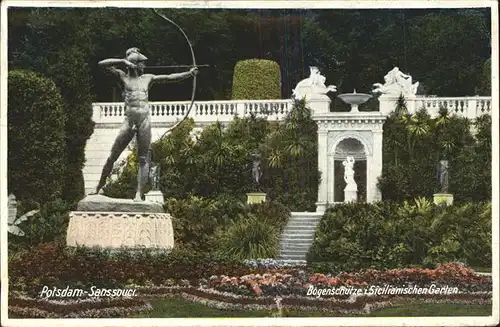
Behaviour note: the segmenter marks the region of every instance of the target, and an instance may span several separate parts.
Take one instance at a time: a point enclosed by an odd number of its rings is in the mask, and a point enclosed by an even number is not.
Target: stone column
[[[383,140],[383,136],[381,128],[380,130],[373,131],[372,137],[373,141],[373,152],[371,157],[367,159],[367,202],[377,201],[381,200],[381,190],[377,187],[378,179],[382,174],[383,152],[382,153]]]
[[[328,189],[327,187],[329,170],[328,172],[328,152],[327,145],[328,147],[327,135],[328,133],[326,127],[327,122],[322,121],[318,121],[318,168],[321,173],[321,177],[320,182],[318,186],[318,200],[316,204],[316,212],[324,212],[326,209],[328,197]]]
[[[366,158],[366,202],[373,202],[374,194],[374,188],[372,187],[373,183],[373,178],[371,177],[375,174],[373,174],[372,166],[373,162],[373,156],[371,155],[367,155]]]
[[[389,115],[396,110],[397,103],[399,96],[387,94],[384,94],[378,98],[379,102],[379,111],[385,115]],[[408,113],[413,114],[418,110],[417,105],[417,98],[413,95],[406,95],[405,97]]]
[[[333,204],[335,201],[335,159],[334,154],[329,154],[328,157],[328,177],[327,181],[328,185],[328,193],[327,200],[329,204]]]
[[[307,104],[314,114],[325,114],[330,112],[330,106],[331,100],[328,96],[324,95],[307,95],[305,98]]]

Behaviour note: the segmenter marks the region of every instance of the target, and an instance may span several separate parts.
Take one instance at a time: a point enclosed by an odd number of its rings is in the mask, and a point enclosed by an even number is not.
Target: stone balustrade
[[[430,116],[438,116],[440,108],[446,108],[450,114],[453,114],[472,119],[474,119],[485,114],[491,114],[491,97],[479,96],[473,97],[417,97],[412,101],[417,101],[414,107],[418,110],[422,108],[426,109]]]
[[[234,116],[245,117],[252,113],[260,117],[267,117],[271,120],[283,120],[292,108],[292,99],[282,100],[238,100],[216,101],[195,101],[189,116],[199,124],[208,124],[218,121],[226,123],[232,120]],[[425,108],[432,117],[438,115],[441,107],[447,108],[449,113],[473,119],[484,114],[491,114],[491,97],[418,97],[406,101],[416,103],[407,107],[418,109]],[[190,101],[174,101],[170,102],[150,102],[150,109],[153,122],[170,125],[183,118],[190,106]],[[123,102],[110,102],[108,103],[93,103],[93,120],[98,124],[116,123],[122,124],[125,112]]]
[[[189,117],[194,119],[196,123],[212,123],[216,121],[227,122],[231,121],[234,116],[244,117],[253,114],[259,117],[267,117],[271,120],[280,120],[284,119],[292,108],[292,100],[288,99],[284,100],[244,100],[222,101],[196,101],[189,115]],[[152,122],[171,124],[184,117],[191,103],[190,101],[181,101],[179,102],[150,102],[150,110],[152,118]],[[112,102],[110,103],[93,103],[93,119],[97,124],[116,123],[122,123],[125,113],[123,102]]]

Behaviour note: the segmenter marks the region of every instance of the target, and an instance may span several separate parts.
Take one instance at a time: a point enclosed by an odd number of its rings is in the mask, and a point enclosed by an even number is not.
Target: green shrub
[[[339,205],[326,212],[316,230],[314,241],[308,253],[308,260],[312,262],[325,263],[337,270],[351,270],[372,268],[379,269],[398,268],[412,266],[432,266],[451,261],[460,261],[471,265],[487,267],[491,265],[491,203],[470,203],[445,207],[433,205],[428,199],[421,198],[411,202],[405,202],[401,204],[390,202],[346,204]]]
[[[66,235],[69,219],[69,205],[64,201],[59,199],[45,203],[41,206],[31,201],[26,201],[18,205],[20,212],[26,212],[35,208],[41,210],[24,222],[19,225],[25,235],[19,236],[9,234],[9,249],[15,252],[21,249],[26,249],[43,243],[54,242],[65,242]]]
[[[232,91],[232,100],[247,99],[257,100],[272,99],[281,99],[281,94],[280,67],[276,62],[268,60],[256,59],[250,59],[237,62],[234,72]]]
[[[209,251],[214,248],[216,241],[216,234],[223,228],[246,211],[245,205],[241,202],[236,201],[220,201],[192,196],[185,200],[179,199],[168,199],[166,207],[166,211],[172,215],[175,244],[185,247],[189,247],[199,251]]]
[[[279,235],[276,227],[269,224],[267,220],[260,220],[254,215],[250,215],[231,224],[221,235],[218,245],[218,252],[221,257],[233,258],[241,260],[248,259],[273,258],[277,256],[277,252],[279,243]]]
[[[62,197],[66,163],[65,124],[66,120],[61,94],[52,81],[33,72],[16,70],[9,72],[8,82],[8,189],[20,200],[30,199],[37,202],[42,203]]]
[[[229,196],[221,196],[215,199],[197,197],[192,196],[187,199],[168,199],[165,208],[172,216],[174,231],[175,244],[185,248],[189,248],[201,252],[212,251],[220,241],[220,237],[228,231],[228,226],[244,221],[249,217],[254,217],[259,221],[266,221],[267,226],[274,228],[273,233],[279,237],[290,217],[290,211],[280,203],[270,202],[248,205]]]

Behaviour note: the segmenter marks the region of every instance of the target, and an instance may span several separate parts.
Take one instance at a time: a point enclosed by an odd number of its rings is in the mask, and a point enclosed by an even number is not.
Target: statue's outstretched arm
[[[177,73],[166,75],[154,75],[152,79],[153,82],[171,82],[183,80],[195,75],[197,72],[197,68],[194,68],[186,72],[181,73]]]

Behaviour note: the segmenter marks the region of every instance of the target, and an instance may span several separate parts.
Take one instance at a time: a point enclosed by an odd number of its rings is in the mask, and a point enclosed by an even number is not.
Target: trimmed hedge
[[[308,254],[308,261],[328,263],[336,270],[353,270],[371,268],[379,269],[398,268],[413,266],[424,266],[431,267],[450,261],[460,261],[472,266],[491,267],[491,203],[469,203],[447,207],[436,206],[426,199],[418,199],[413,203],[399,204],[391,202],[345,204],[339,205],[326,212],[317,228],[314,240]]]
[[[236,64],[234,71],[232,91],[232,100],[245,99],[261,100],[270,99],[281,99],[281,93],[280,68],[276,62],[268,60],[258,59],[251,59],[240,61]]]
[[[53,200],[62,196],[66,169],[66,144],[64,103],[61,95],[53,81],[34,72],[23,70],[9,71],[8,80],[8,188],[19,200],[29,199],[41,203]]]

